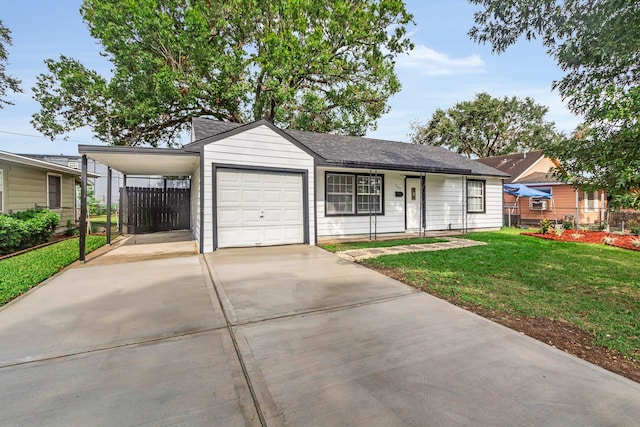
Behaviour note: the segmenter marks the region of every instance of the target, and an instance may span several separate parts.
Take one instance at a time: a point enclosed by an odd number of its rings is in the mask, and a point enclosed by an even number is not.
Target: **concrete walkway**
[[[447,242],[442,242],[426,244],[414,244],[388,247],[368,248],[357,249],[338,252],[335,254],[343,258],[352,261],[357,261],[370,258],[373,258],[384,255],[391,255],[403,253],[444,250],[484,245],[487,243],[467,239],[451,237],[446,237]]]
[[[63,273],[0,310],[0,411],[3,425],[123,425],[266,425],[270,426],[473,425],[636,425],[640,415],[640,385],[315,247],[287,246],[282,247],[221,250],[204,256],[179,252],[179,256],[118,263],[93,261]],[[114,258],[129,245],[114,249]]]

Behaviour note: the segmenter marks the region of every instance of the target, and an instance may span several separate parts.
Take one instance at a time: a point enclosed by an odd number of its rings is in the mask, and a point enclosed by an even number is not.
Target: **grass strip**
[[[454,250],[387,255],[367,260],[364,264],[399,270],[411,285],[447,300],[465,302],[491,310],[497,310],[520,316],[554,319],[567,322],[594,334],[597,344],[619,351],[629,357],[640,361],[640,253],[607,246],[553,241],[520,235],[518,230],[504,230],[497,232],[471,233],[467,238],[485,242],[489,245]]]
[[[0,305],[5,304],[53,275],[79,258],[79,239],[72,239],[60,242],[0,261]],[[87,236],[86,246],[88,253],[106,244],[106,238],[102,236]]]
[[[339,252],[349,250],[367,248],[389,247],[406,245],[417,244],[425,244],[447,242],[447,239],[434,238],[430,237],[423,238],[398,239],[392,240],[369,241],[355,242],[350,242],[321,245],[321,248],[331,252]]]

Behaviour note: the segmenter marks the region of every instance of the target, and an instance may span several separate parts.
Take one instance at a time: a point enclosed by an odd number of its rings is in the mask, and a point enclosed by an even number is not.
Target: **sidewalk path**
[[[349,250],[335,253],[339,256],[350,261],[357,261],[365,259],[372,258],[384,255],[389,255],[413,252],[432,251],[452,249],[484,245],[487,243],[459,238],[447,237],[449,241],[429,244],[417,244],[388,247],[366,248]]]

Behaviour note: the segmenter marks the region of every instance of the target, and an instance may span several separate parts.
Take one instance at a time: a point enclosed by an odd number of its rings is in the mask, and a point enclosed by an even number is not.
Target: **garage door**
[[[304,243],[303,181],[301,174],[289,173],[277,173],[227,169],[217,169],[217,219],[218,247],[268,246],[273,245]]]

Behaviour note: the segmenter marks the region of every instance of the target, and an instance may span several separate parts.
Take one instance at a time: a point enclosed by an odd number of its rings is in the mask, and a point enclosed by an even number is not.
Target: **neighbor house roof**
[[[553,174],[549,173],[539,172],[535,172],[524,177],[518,180],[519,183],[528,184],[562,184],[562,181],[558,180]]]
[[[81,170],[65,166],[50,162],[3,151],[0,151],[0,160],[40,169],[48,171],[52,171],[76,176],[81,176]],[[100,176],[89,172],[88,177],[95,178]]]
[[[520,153],[476,159],[475,161],[499,170],[506,173],[512,177],[504,182],[508,183],[516,181],[521,182],[519,177],[539,161],[544,158],[544,154],[540,150],[527,153]]]
[[[184,147],[188,150],[218,140],[239,132],[261,125],[267,125],[317,158],[318,164],[376,169],[403,170],[420,172],[445,173],[504,177],[508,177],[508,174],[486,165],[471,160],[440,147],[413,144],[395,141],[294,130],[280,129],[264,120],[244,125],[201,118],[193,118],[193,128],[194,142]]]

